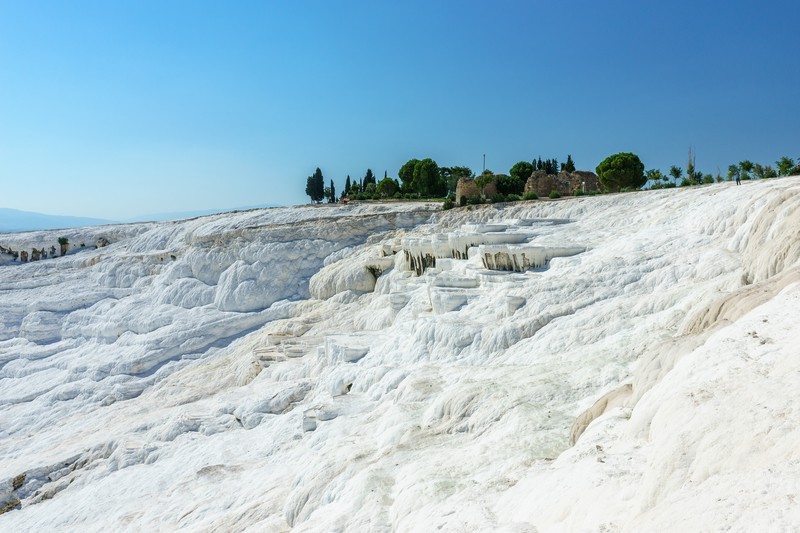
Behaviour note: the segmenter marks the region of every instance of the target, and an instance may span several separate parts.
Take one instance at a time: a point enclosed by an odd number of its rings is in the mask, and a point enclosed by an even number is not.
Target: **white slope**
[[[0,266],[0,503],[0,530],[29,530],[448,531],[584,531],[789,530],[798,527],[800,329],[796,321],[800,292],[800,180],[793,178],[758,182],[438,212],[423,204],[279,209],[224,215],[183,222],[92,228],[69,236],[71,243],[106,236],[113,245],[40,262]],[[1,237],[16,250],[37,246],[52,235],[35,233]],[[486,269],[529,264],[534,268],[519,273]]]

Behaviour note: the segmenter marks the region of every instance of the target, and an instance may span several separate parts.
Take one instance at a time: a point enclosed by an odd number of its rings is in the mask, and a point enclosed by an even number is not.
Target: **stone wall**
[[[461,197],[463,196],[467,198],[480,197],[480,192],[473,178],[460,178],[457,183],[456,190],[456,202],[459,202]]]
[[[493,181],[489,183],[480,191],[474,179],[470,178],[460,178],[457,183],[456,190],[456,202],[458,203],[463,195],[467,198],[480,197],[482,192],[484,197],[489,198],[497,194],[497,187],[495,182]]]
[[[549,195],[551,191],[557,191],[562,195],[572,195],[579,190],[584,190],[587,192],[600,190],[600,186],[598,176],[592,172],[588,171],[575,171],[570,173],[562,171],[557,174],[548,175],[543,171],[534,171],[525,184],[525,192],[534,192],[540,197]]]

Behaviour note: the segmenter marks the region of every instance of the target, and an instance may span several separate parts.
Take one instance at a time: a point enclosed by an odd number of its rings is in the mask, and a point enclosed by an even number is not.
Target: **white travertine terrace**
[[[484,267],[491,270],[498,270],[522,272],[532,269],[539,269],[545,267],[554,257],[567,257],[581,253],[585,251],[585,247],[570,246],[549,246],[515,245],[506,246],[498,245],[483,245],[478,247],[478,252],[483,262]]]
[[[0,486],[0,531],[545,531],[794,531],[800,523],[800,386],[800,324],[800,177],[728,184],[438,211],[438,206],[409,203],[257,210],[176,222],[136,224],[58,231],[72,242],[94,243],[102,235],[112,244],[34,263],[0,264]],[[0,245],[19,250],[40,247],[54,239],[52,231],[0,235]],[[425,269],[410,270],[406,251]],[[501,258],[484,264],[486,250]]]

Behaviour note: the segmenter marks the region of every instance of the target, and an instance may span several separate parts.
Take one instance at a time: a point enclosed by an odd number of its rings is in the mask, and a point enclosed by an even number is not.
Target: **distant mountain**
[[[252,209],[282,207],[277,204],[259,204],[255,205],[227,208],[222,208],[177,212],[161,213],[137,216],[126,220],[128,222],[164,221],[185,219],[236,211],[240,211]]]
[[[0,232],[15,232],[39,230],[61,229],[106,224],[115,222],[114,221],[96,218],[54,215],[50,215],[7,208],[0,208]]]

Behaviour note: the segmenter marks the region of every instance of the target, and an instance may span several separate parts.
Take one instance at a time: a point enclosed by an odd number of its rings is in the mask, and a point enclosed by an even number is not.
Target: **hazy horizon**
[[[176,220],[229,212],[263,208],[286,207],[273,204],[253,205],[228,207],[164,213],[148,213],[122,219],[104,219],[95,217],[55,214],[20,210],[12,208],[0,207],[0,233],[12,233],[41,230],[52,230],[109,224],[119,224],[141,222]]]

